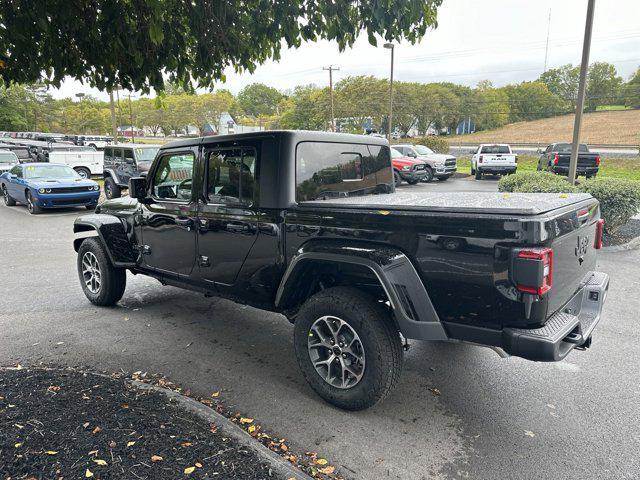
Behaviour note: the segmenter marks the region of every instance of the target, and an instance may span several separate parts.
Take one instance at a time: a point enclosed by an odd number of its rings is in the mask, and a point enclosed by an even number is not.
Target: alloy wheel
[[[26,197],[27,201],[27,207],[29,212],[33,214],[34,208],[32,197],[30,193],[28,193]]]
[[[102,280],[100,267],[97,258],[94,253],[88,251],[83,255],[82,262],[82,273],[86,288],[92,293],[95,294],[99,293],[101,285],[101,280]]]
[[[360,338],[353,328],[346,321],[334,316],[324,316],[317,319],[311,326],[308,336],[308,352],[312,363],[319,376],[327,383],[334,387],[342,389],[350,389],[359,383],[363,376],[365,367],[365,354],[363,344]]]
[[[2,190],[3,198],[5,205],[8,205],[9,203],[9,195],[7,190],[6,187],[3,186]]]

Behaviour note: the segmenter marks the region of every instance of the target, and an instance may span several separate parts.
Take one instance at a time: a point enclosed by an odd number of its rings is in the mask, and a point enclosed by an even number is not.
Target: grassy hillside
[[[536,143],[545,144],[563,141],[571,142],[572,137],[574,114],[532,121],[509,124],[499,129],[449,137],[451,144],[470,142],[474,143],[491,142],[518,143]],[[582,141],[591,144],[605,144],[636,145],[640,144],[640,110],[625,110],[623,111],[605,111],[588,113],[583,116],[582,133]]]

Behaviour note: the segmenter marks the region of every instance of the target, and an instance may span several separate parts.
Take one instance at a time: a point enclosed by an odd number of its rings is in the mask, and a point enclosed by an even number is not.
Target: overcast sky
[[[472,86],[487,78],[496,86],[535,79],[543,72],[549,10],[551,14],[548,68],[580,61],[585,22],[587,0],[445,0],[438,13],[439,24],[437,29],[428,32],[420,44],[413,45],[402,43],[396,46],[394,78],[398,80],[427,82],[448,81]],[[373,75],[386,78],[389,72],[389,50],[371,46],[363,35],[351,49],[340,53],[336,45],[328,42],[308,43],[295,50],[284,51],[279,62],[271,62],[259,67],[253,75],[237,75],[230,69],[227,73],[227,82],[218,86],[236,93],[249,83],[261,82],[283,90],[310,83],[324,85],[328,83],[328,73],[321,68],[333,64],[341,69],[334,73],[334,82],[349,75]],[[615,64],[619,74],[626,79],[640,66],[640,0],[597,0],[590,62],[605,61]],[[69,97],[80,91],[107,100],[108,95],[69,79],[60,89],[51,92],[56,98]]]

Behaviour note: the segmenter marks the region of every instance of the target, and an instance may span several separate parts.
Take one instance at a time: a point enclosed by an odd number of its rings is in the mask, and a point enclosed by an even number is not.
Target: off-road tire
[[[385,398],[398,383],[403,365],[403,349],[399,333],[389,313],[384,306],[366,293],[351,287],[334,287],[322,291],[309,298],[302,306],[296,318],[294,326],[294,343],[297,360],[305,378],[313,390],[328,403],[345,410],[361,410],[371,407]],[[308,347],[310,329],[314,322],[324,316],[335,316],[347,323],[359,336],[363,347],[365,359],[364,370],[358,383],[349,388],[338,388],[326,382],[314,368]]]
[[[104,181],[104,190],[106,199],[121,198],[121,189],[115,182],[112,177],[106,177]]]
[[[409,184],[410,185],[415,185],[421,180],[411,180],[406,182]]]
[[[79,278],[83,291],[90,302],[98,306],[114,306],[122,297],[126,287],[126,270],[121,268],[117,268],[112,265],[107,252],[104,246],[99,238],[88,238],[82,242],[78,251],[77,262],[77,267]],[[87,286],[84,279],[82,261],[86,252],[90,252],[96,257],[100,269],[101,283],[99,290],[95,293],[90,291]]]
[[[481,180],[482,178],[482,173],[480,169],[479,168],[475,170],[475,179],[477,180]]]
[[[2,186],[2,193],[5,205],[8,206],[15,206],[16,202],[8,193],[6,186]]]
[[[422,181],[428,183],[429,183],[433,180],[434,176],[433,172],[430,167],[426,167],[425,170],[426,174]]]
[[[476,171],[473,167],[473,163],[471,166],[470,174],[473,176],[475,175]]]

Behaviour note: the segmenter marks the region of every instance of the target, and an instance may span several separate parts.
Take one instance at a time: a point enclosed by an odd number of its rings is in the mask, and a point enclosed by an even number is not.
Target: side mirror
[[[129,181],[129,196],[138,200],[141,201],[145,199],[147,195],[146,186],[146,178],[142,177],[132,177]]]
[[[541,154],[543,153],[542,149],[538,148],[537,150],[537,154]]]
[[[417,158],[417,154],[414,152],[411,151],[407,153],[407,155],[408,157]]]

